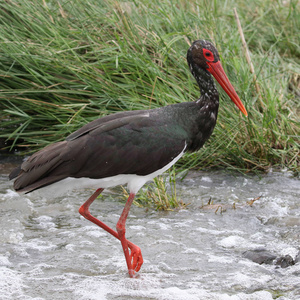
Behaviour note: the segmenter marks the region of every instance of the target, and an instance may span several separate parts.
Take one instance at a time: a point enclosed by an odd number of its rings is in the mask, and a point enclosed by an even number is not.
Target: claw
[[[132,268],[132,271],[138,272],[140,269],[143,263],[143,259],[141,251],[141,249],[137,246],[133,244],[130,244],[129,247],[131,251],[130,255],[130,259]]]

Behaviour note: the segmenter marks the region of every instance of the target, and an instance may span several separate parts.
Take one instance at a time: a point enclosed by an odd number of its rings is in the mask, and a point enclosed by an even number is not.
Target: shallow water
[[[85,219],[78,214],[78,208],[91,194],[92,190],[74,191],[65,196],[53,199],[32,195],[19,195],[14,192],[4,173],[0,178],[0,292],[0,299],[80,299],[84,300],[93,299],[231,299],[300,299],[300,262],[284,269],[275,265],[258,264],[244,257],[243,252],[253,249],[263,248],[278,256],[288,254],[295,258],[299,251],[300,229],[300,181],[287,172],[271,173],[261,178],[230,174],[225,172],[191,172],[182,182],[178,182],[177,189],[183,201],[190,204],[187,209],[169,212],[161,212],[132,207],[127,223],[127,238],[141,247],[144,261],[139,277],[134,279],[128,278],[125,262],[119,241]],[[92,213],[106,223],[114,228],[124,204],[108,196],[97,199],[91,208]],[[250,207],[246,202],[259,196],[263,196]],[[213,205],[206,205],[211,197]],[[216,211],[219,205],[223,205],[223,213],[220,208]]]

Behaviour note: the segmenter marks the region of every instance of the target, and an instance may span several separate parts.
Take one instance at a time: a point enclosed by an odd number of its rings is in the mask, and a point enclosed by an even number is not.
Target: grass
[[[118,111],[153,108],[184,101],[193,101],[199,97],[198,88],[188,69],[185,57],[190,42],[202,38],[212,40],[219,50],[223,66],[249,113],[249,118],[243,118],[226,96],[222,91],[218,122],[213,135],[200,152],[186,155],[179,163],[182,168],[203,168],[224,167],[244,172],[268,169],[273,166],[299,171],[299,102],[300,72],[299,67],[300,49],[299,45],[300,11],[298,1],[275,1],[271,0],[235,1],[142,0],[136,1],[104,0],[75,1],[60,0],[26,1],[8,0],[0,3],[0,110],[1,130],[0,137],[6,141],[4,148],[12,149],[17,148],[29,152],[61,139],[82,125],[98,117]],[[242,47],[233,12],[233,6],[237,8],[260,87],[260,94],[257,94]]]

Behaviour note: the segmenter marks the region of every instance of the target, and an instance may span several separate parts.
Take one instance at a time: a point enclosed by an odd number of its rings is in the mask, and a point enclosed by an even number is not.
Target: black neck
[[[219,94],[216,87],[214,80],[212,76],[207,70],[200,68],[194,64],[190,64],[190,69],[198,84],[200,91],[201,95],[206,98],[207,98],[207,96],[212,100],[216,99],[218,102],[219,96]]]
[[[201,93],[201,97],[195,102],[198,108],[198,112],[192,114],[196,117],[195,122],[196,123],[190,122],[194,127],[190,130],[194,135],[191,142],[188,146],[187,151],[195,151],[201,148],[205,142],[210,136],[215,126],[218,112],[219,102],[219,94],[218,92],[212,76],[207,70],[198,67],[197,65],[189,63],[190,69],[198,84]],[[191,120],[192,116],[188,119]]]

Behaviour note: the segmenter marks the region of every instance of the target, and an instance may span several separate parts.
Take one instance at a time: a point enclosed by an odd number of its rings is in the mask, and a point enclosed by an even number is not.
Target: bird
[[[153,109],[127,111],[111,114],[97,119],[85,125],[71,134],[64,140],[49,145],[35,153],[12,171],[9,176],[10,180],[14,180],[13,186],[17,192],[28,193],[40,189],[50,188],[54,191],[58,188],[66,189],[91,188],[96,190],[87,201],[79,208],[79,212],[83,217],[99,226],[119,240],[122,246],[127,266],[129,277],[136,277],[143,263],[141,249],[126,238],[126,222],[134,197],[142,186],[174,165],[185,153],[198,151],[210,137],[216,124],[219,104],[219,94],[213,76],[243,114],[247,117],[247,111],[223,69],[217,49],[209,40],[197,40],[192,43],[187,52],[187,64],[200,89],[200,98],[194,101],[173,104]],[[90,213],[90,206],[104,189],[126,184],[130,193],[116,226],[116,231],[105,224]]]

